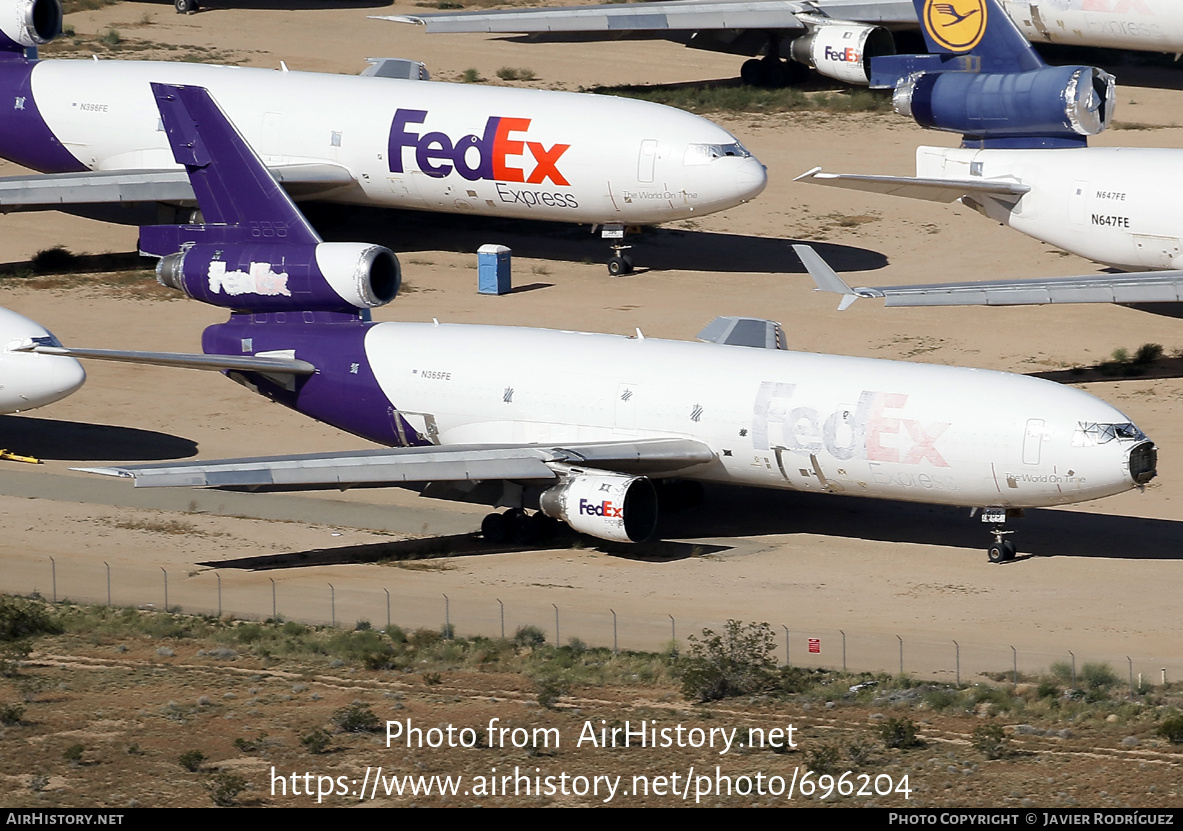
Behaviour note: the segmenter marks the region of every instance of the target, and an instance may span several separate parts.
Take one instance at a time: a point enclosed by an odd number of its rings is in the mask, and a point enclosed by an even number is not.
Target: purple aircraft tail
[[[140,229],[140,253],[163,257],[156,270],[160,282],[207,303],[249,312],[346,312],[352,314],[389,303],[397,293],[401,274],[394,254],[384,247],[359,243],[324,243],[206,89],[153,83],[152,88],[176,161],[187,170],[204,221],[201,225],[145,226]]]

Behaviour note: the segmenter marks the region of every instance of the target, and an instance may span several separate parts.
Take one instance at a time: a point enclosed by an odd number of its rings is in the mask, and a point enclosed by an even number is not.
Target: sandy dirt
[[[851,667],[896,669],[902,637],[906,669],[953,678],[955,640],[961,645],[962,674],[1010,668],[1015,647],[1021,669],[1036,670],[1074,654],[1154,679],[1183,675],[1178,645],[1183,493],[1176,465],[1183,435],[1178,416],[1183,384],[1179,379],[1105,381],[1088,390],[1122,408],[1160,447],[1160,477],[1146,490],[1075,508],[1032,512],[1015,526],[1023,558],[1000,568],[985,561],[986,530],[961,510],[717,488],[702,511],[664,521],[661,543],[626,551],[588,541],[560,551],[489,550],[471,539],[484,509],[430,502],[396,490],[305,495],[137,494],[129,487],[67,471],[78,463],[356,449],[364,442],[267,403],[216,374],[99,364],[76,396],[30,415],[0,418],[7,447],[46,459],[37,469],[6,463],[0,475],[2,590],[51,594],[71,598],[105,601],[108,562],[115,603],[163,604],[166,574],[170,605],[213,611],[221,574],[224,610],[258,617],[278,613],[303,620],[384,623],[388,589],[396,623],[435,626],[448,616],[461,632],[496,634],[504,602],[507,628],[528,622],[594,643],[610,644],[614,609],[621,644],[652,647],[729,618],[764,620],[789,630],[791,658],[805,660],[805,637],[822,638],[821,662],[840,666],[843,629]],[[503,226],[451,218],[352,211],[330,238],[381,241],[401,253],[408,290],[376,319],[523,324],[689,339],[716,314],[753,314],[782,321],[793,349],[1033,372],[1092,363],[1147,342],[1183,347],[1178,320],[1113,306],[1000,309],[893,309],[865,300],[839,315],[834,297],[815,293],[788,246],[796,240],[814,242],[852,284],[1084,274],[1099,268],[993,224],[967,209],[836,191],[791,181],[814,164],[836,171],[910,174],[916,144],[952,144],[957,138],[924,133],[893,115],[788,114],[717,117],[769,167],[770,185],[756,203],[649,233],[634,252],[645,269],[624,279],[606,275],[604,245],[582,228]],[[249,65],[356,73],[369,55],[425,59],[435,78],[453,79],[470,66],[491,78],[500,66],[529,66],[542,86],[565,88],[640,81],[665,83],[736,76],[737,59],[664,44],[533,46],[480,36],[426,36],[420,29],[365,19],[399,7],[299,4],[293,8],[217,8],[185,18],[158,4],[126,3],[69,17],[80,37],[117,28],[125,40],[204,46]],[[194,302],[96,285],[39,289],[3,281],[0,303],[43,322],[69,345],[195,352],[202,327],[224,316]],[[44,212],[0,218],[0,262],[19,262],[56,243],[86,253],[133,251],[137,231]],[[1125,85],[1118,117],[1152,129],[1110,131],[1096,143],[1178,147],[1183,137],[1183,93]],[[475,293],[475,248],[485,242],[504,242],[515,250],[515,280],[532,288],[495,299]],[[440,535],[438,567],[406,569],[371,562],[415,550],[412,538]]]

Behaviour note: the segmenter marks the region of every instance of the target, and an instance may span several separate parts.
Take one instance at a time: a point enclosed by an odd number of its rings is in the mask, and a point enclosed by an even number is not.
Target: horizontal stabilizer
[[[707,446],[694,440],[658,439],[554,446],[532,445],[508,446],[473,445],[409,447],[361,451],[154,465],[130,468],[76,468],[84,472],[133,478],[137,487],[307,487],[494,480],[550,480],[558,477],[550,464],[639,473],[670,473],[713,461],[715,456]]]
[[[804,181],[827,186],[946,203],[953,202],[967,195],[989,195],[1017,199],[1030,190],[1030,186],[1011,181],[974,179],[967,180],[824,173],[819,166],[799,176],[793,181]]]
[[[279,375],[310,375],[316,372],[316,367],[307,362],[290,357],[265,355],[219,355],[130,351],[64,347],[30,343],[13,350],[72,357],[170,367],[220,371],[227,370],[250,371]]]

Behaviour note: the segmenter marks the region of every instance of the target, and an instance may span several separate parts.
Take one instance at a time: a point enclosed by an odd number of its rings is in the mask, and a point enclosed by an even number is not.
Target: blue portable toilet
[[[478,250],[478,292],[484,294],[499,295],[511,292],[511,249],[503,245],[487,244],[481,246]]]

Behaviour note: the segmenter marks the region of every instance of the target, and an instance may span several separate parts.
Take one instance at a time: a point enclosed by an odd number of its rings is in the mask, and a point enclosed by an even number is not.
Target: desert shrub
[[[543,630],[539,627],[532,625],[522,625],[517,628],[513,637],[513,642],[519,646],[528,647],[540,646],[546,642],[546,636]]]
[[[309,752],[313,754],[318,755],[325,753],[329,747],[331,739],[330,735],[324,730],[319,727],[299,738],[301,745]]]
[[[975,728],[972,734],[971,741],[972,746],[990,760],[998,759],[1005,755],[1007,748],[1008,737],[1001,726],[996,724],[983,724]]]
[[[548,675],[536,678],[535,682],[538,703],[542,706],[549,709],[553,708],[559,698],[568,693],[569,686],[565,680],[556,675]]]
[[[182,753],[178,758],[178,762],[182,768],[193,773],[199,771],[206,758],[205,754],[199,750],[195,749],[191,749]]]
[[[479,70],[475,68],[469,68],[464,70],[461,77],[462,83],[482,83],[485,79],[480,74]]]
[[[1183,715],[1177,715],[1165,719],[1159,726],[1156,732],[1161,737],[1175,744],[1183,744]]]
[[[203,784],[215,804],[221,807],[228,807],[236,804],[238,796],[247,786],[247,782],[242,776],[225,771],[221,771],[213,775]]]
[[[31,264],[35,273],[42,274],[67,271],[77,266],[78,257],[60,244],[47,249],[39,250],[31,259]]]
[[[85,749],[83,744],[79,743],[74,743],[67,747],[63,753],[62,758],[74,766],[80,765],[82,761]]]
[[[62,626],[43,604],[14,597],[0,597],[0,641],[10,642],[42,634],[60,634],[63,630]]]
[[[1085,663],[1082,668],[1082,676],[1089,687],[1095,689],[1103,689],[1117,684],[1120,680],[1107,663]]]
[[[7,726],[15,726],[21,724],[24,712],[24,707],[16,703],[0,704],[0,725]]]
[[[355,627],[355,631],[368,631],[372,629],[372,625],[368,619],[360,619],[356,622]]]
[[[1161,358],[1164,353],[1164,349],[1161,344],[1153,343],[1145,343],[1137,349],[1133,359],[1134,363],[1143,365],[1151,363]]]
[[[377,732],[381,729],[381,722],[368,704],[355,703],[337,710],[332,717],[332,721],[341,731],[350,733]]]
[[[730,619],[720,634],[704,628],[700,637],[693,635],[689,637],[690,644],[682,670],[682,691],[686,698],[702,702],[759,692],[770,688],[775,682],[776,664],[774,653],[776,643],[771,627],[766,623],[743,623]]]
[[[903,749],[923,746],[923,741],[919,738],[914,722],[908,718],[897,718],[893,717],[885,720],[879,727],[880,735],[887,749],[898,748]]]
[[[960,697],[958,690],[948,689],[929,689],[924,692],[922,697],[929,707],[937,711],[943,711],[955,705],[958,701]]]
[[[841,754],[838,746],[827,744],[815,744],[806,753],[806,761],[809,769],[817,774],[833,773],[839,765]]]

